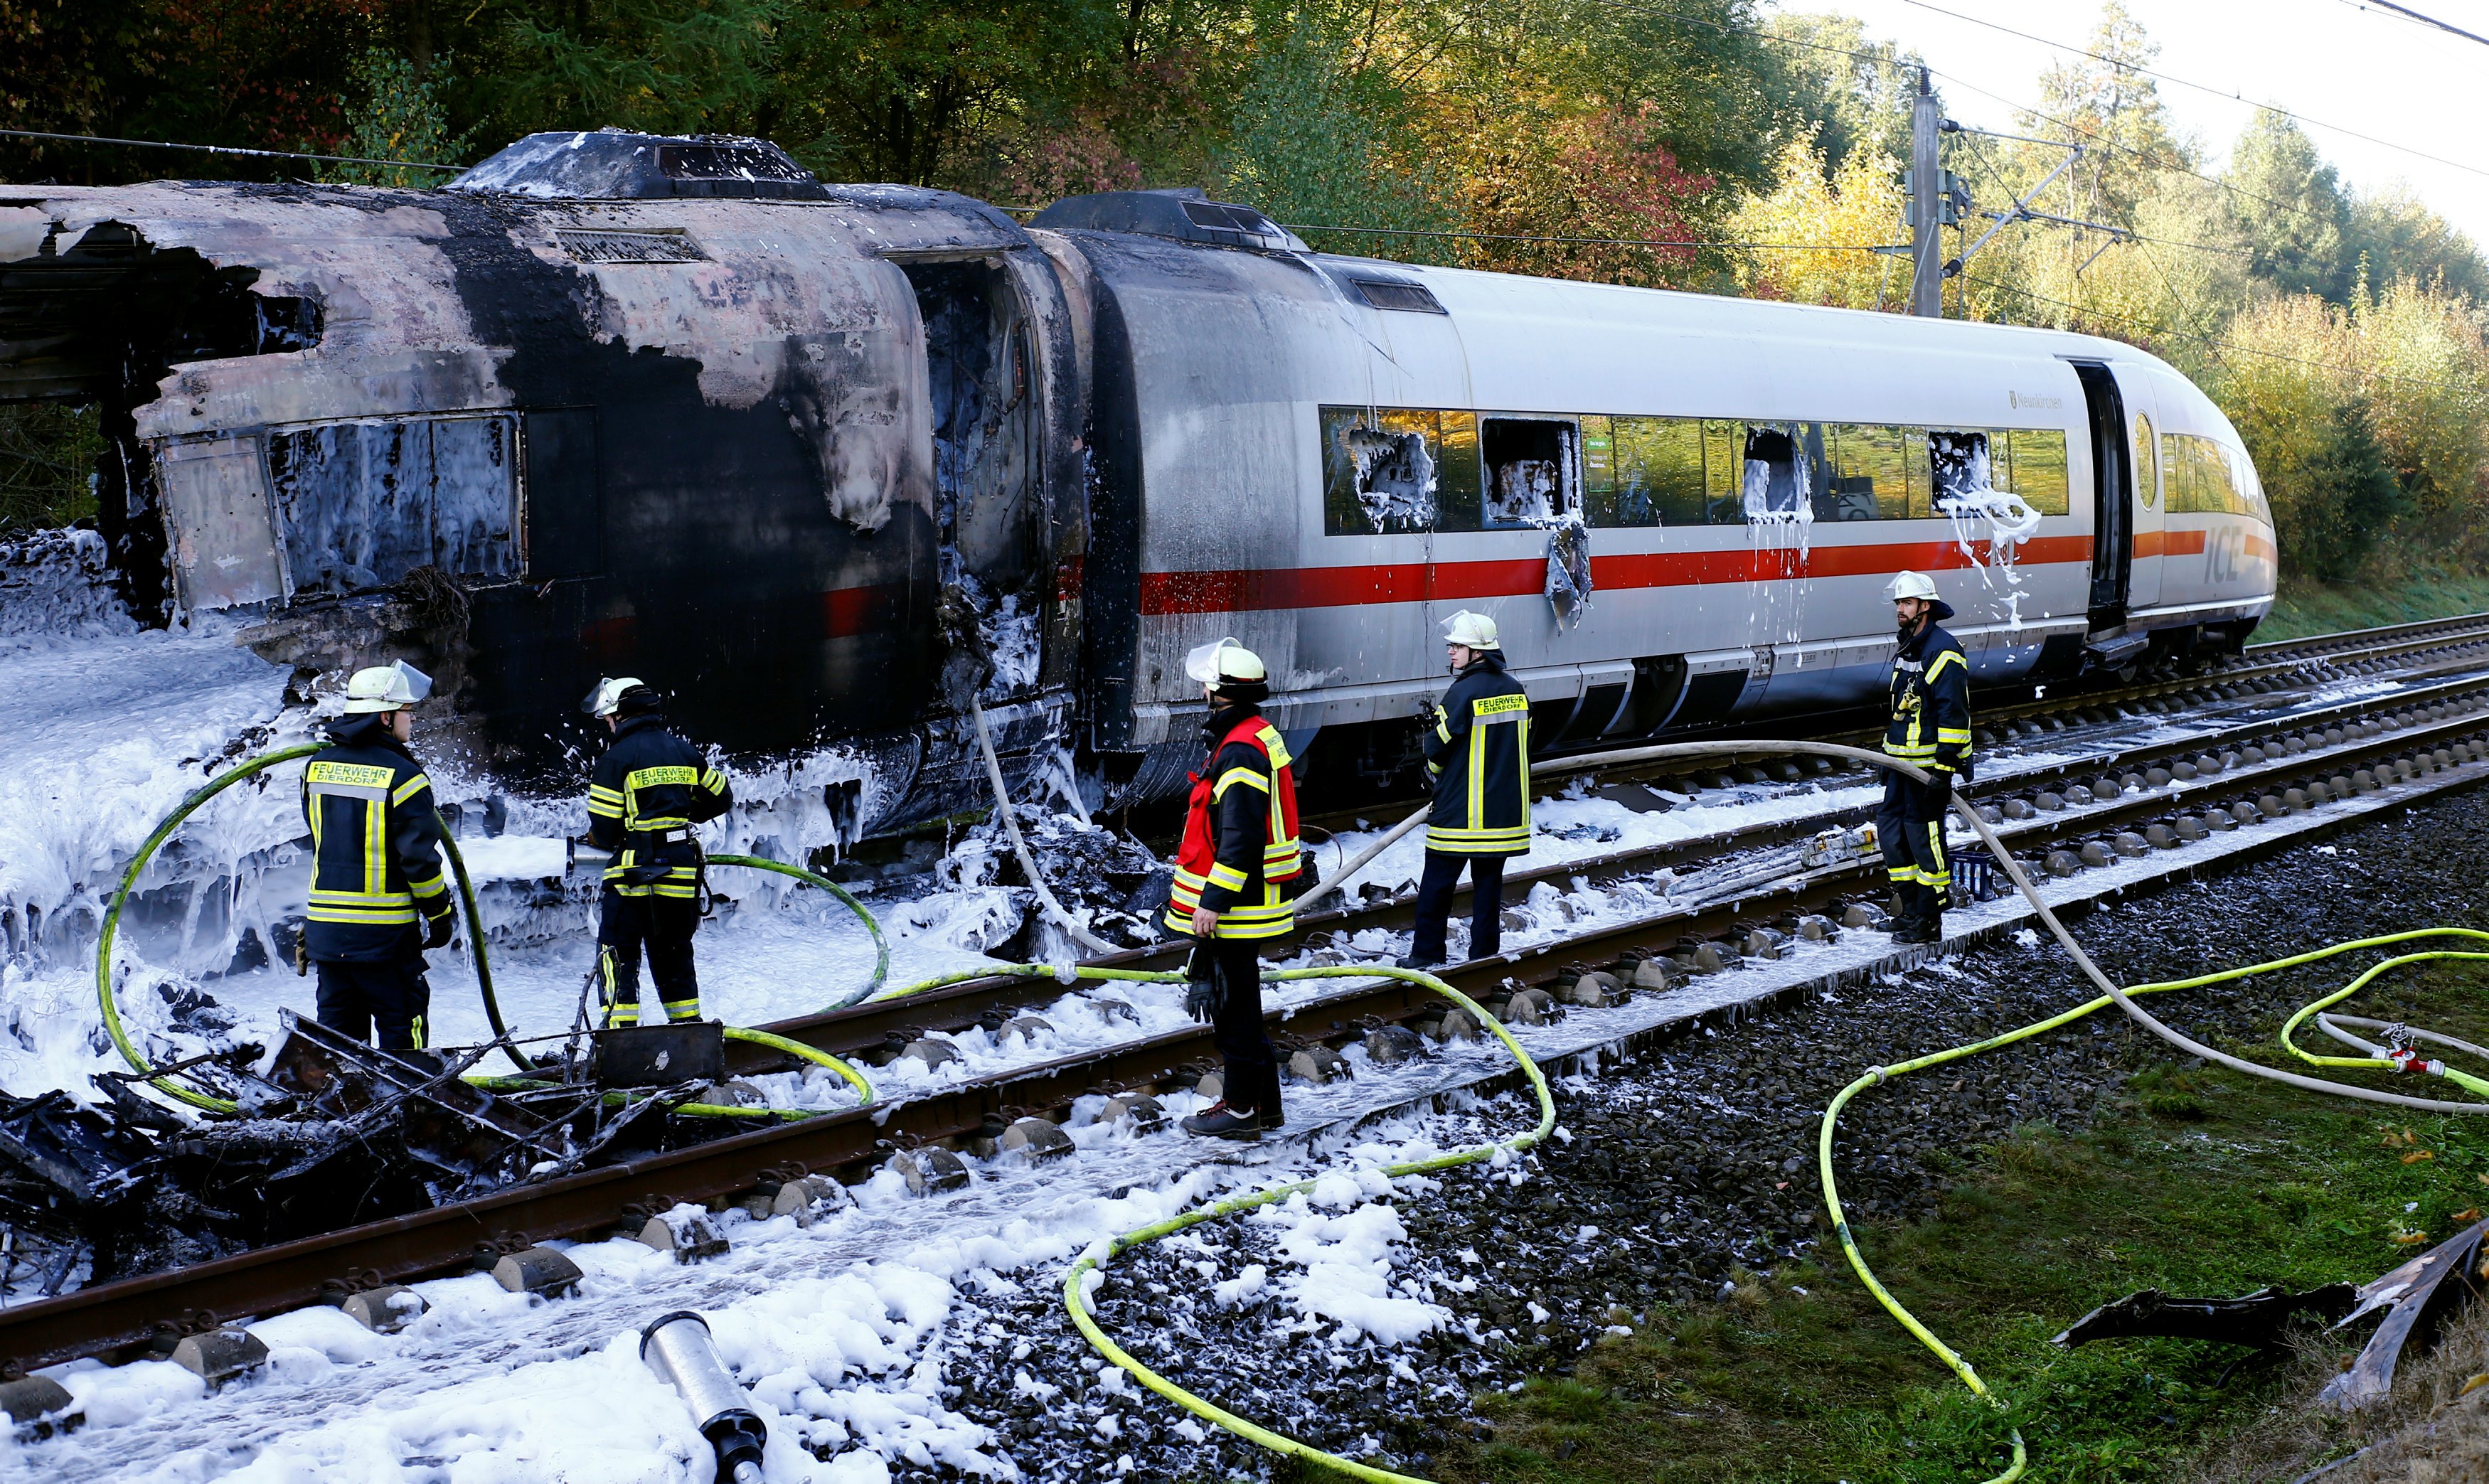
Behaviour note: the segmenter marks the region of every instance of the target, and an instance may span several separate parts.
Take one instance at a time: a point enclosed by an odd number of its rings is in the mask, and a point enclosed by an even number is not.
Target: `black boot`
[[[1188,1134],[1246,1141],[1258,1140],[1264,1123],[1258,1113],[1250,1110],[1240,1112],[1232,1108],[1222,1099],[1205,1111],[1183,1120],[1181,1127]]]
[[[1931,920],[1936,911],[1931,888],[1915,883],[1903,885],[1904,911],[1892,929],[1891,938],[1895,944],[1922,944],[1936,941],[1931,928]]]
[[[1887,929],[1894,943],[1923,941],[1914,935],[1919,931],[1921,912],[1920,888],[1914,883],[1903,882],[1895,887],[1899,909],[1888,921]]]

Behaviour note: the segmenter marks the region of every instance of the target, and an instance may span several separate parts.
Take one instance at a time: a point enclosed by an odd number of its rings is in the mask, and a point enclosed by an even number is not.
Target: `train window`
[[[1908,485],[1904,429],[1897,426],[1843,424],[1825,428],[1825,443],[1831,466],[1823,494],[1817,501],[1817,519],[1845,521],[1905,518],[1908,512]]]
[[[2254,517],[2258,515],[2257,502],[2251,467],[2243,451],[2223,445],[2221,451],[2229,471],[2233,511],[2243,516]]]
[[[1439,414],[1428,411],[1323,409],[1322,421],[1326,467],[1325,527],[1328,534],[1409,533],[1432,529],[1436,524],[1440,460]]]
[[[2137,414],[2133,433],[2133,463],[2132,475],[2144,505],[2151,506],[2160,499],[2156,455],[2159,444],[2149,416]]]
[[[1702,426],[1694,420],[1629,416],[1597,419],[1597,425],[1610,431],[1604,489],[1597,481],[1595,455],[1589,452],[1593,419],[1584,418],[1586,497],[1589,524],[1599,527],[1644,528],[1703,523]]]
[[[2165,508],[2170,513],[2191,513],[2197,510],[2192,484],[2192,464],[2188,457],[2184,440],[2179,435],[2163,433],[2160,438]]]
[[[1740,511],[1746,519],[1792,519],[1803,509],[1812,512],[1819,483],[1821,434],[1818,424],[1768,424],[1745,426],[1739,491]]]
[[[1942,514],[1941,503],[1945,499],[1971,495],[1993,487],[1994,478],[1988,435],[1985,432],[1930,431],[1927,435],[1935,513]]]
[[[1486,474],[1481,527],[1492,529],[1521,528],[1548,524],[1579,507],[1577,460],[1574,424],[1564,421],[1498,417],[1481,418],[1478,442]]]
[[[1473,412],[1446,411],[1440,414],[1441,442],[1437,456],[1437,528],[1445,530],[1474,530],[1480,528],[1481,505],[1481,470],[1479,454],[1478,419]]]
[[[1745,520],[1743,499],[1745,426],[1734,422],[1707,420],[1702,424],[1703,485],[1703,521],[1712,524],[1740,524]]]
[[[513,418],[494,416],[331,424],[275,431],[268,443],[270,472],[284,528],[294,590],[342,592],[394,584],[416,567],[431,565],[451,576],[513,577],[517,571],[514,527],[516,493]]]
[[[2072,508],[2066,433],[2055,429],[2017,429],[2007,433],[2013,483],[2008,487],[2041,515],[2067,515]]]

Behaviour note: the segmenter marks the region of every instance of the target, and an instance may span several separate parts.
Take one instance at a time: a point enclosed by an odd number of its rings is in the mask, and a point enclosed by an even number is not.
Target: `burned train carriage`
[[[960,713],[978,695],[1013,754],[1073,739],[1130,797],[1166,792],[1193,759],[1186,648],[1232,633],[1272,662],[1281,726],[1327,756],[1389,766],[1414,701],[1440,687],[1439,621],[1462,607],[1495,613],[1550,747],[1870,698],[1892,643],[1881,584],[1902,566],[1935,571],[1978,673],[1990,678],[2242,642],[2272,601],[2276,556],[2269,510],[2234,430],[2185,378],[2131,347],[2075,335],[1387,264],[1316,253],[1256,212],[1182,193],[1124,192],[1061,201],[1022,227],[994,208],[941,191],[820,185],[763,143],[598,133],[531,136],[438,191],[175,184],[0,198],[0,396],[100,402],[110,442],[101,500],[129,597],[146,614],[243,610],[241,639],[273,658],[323,670],[412,645],[445,676],[465,732],[517,783],[558,753],[572,701],[600,671],[661,675],[712,741],[753,752],[852,739],[880,762],[867,827],[890,828],[973,801],[976,776]]]

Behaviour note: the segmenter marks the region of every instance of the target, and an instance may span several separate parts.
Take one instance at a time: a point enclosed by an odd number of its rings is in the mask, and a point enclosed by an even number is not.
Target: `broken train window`
[[[1489,529],[1524,528],[1547,525],[1580,510],[1578,434],[1572,420],[1487,417],[1480,419],[1480,448],[1486,473],[1480,527]]]
[[[1321,415],[1326,469],[1325,526],[1327,534],[1384,534],[1420,532],[1435,528],[1444,480],[1443,415],[1431,411],[1324,409]]]
[[[339,593],[395,584],[415,567],[431,565],[446,575],[505,579],[516,576],[514,419],[507,414],[327,424],[277,430],[268,436],[268,465],[284,535],[292,590]]]
[[[1747,521],[1772,522],[1814,518],[1816,494],[1824,487],[1820,472],[1824,461],[1820,425],[1810,423],[1746,425],[1738,493]]]
[[[1979,498],[1993,487],[1988,436],[1984,432],[1930,431],[1928,439],[1934,499],[1939,514],[1946,499]]]

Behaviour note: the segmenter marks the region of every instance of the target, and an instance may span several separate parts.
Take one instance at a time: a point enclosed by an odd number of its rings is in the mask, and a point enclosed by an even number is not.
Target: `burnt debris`
[[[102,1102],[83,1105],[59,1089],[29,1099],[0,1098],[0,1297],[29,1297],[192,1264],[358,1224],[470,1201],[511,1184],[551,1178],[738,1131],[737,1122],[674,1115],[678,1105],[706,1099],[725,1071],[723,1028],[709,1023],[588,1033],[570,1053],[485,1091],[464,1078],[499,1042],[453,1052],[380,1052],[307,1018],[286,1016],[286,1036],[271,1058],[249,1044],[154,1069],[153,1077],[208,1091],[234,1110],[188,1118],[138,1093],[139,1073],[96,1076]]]

